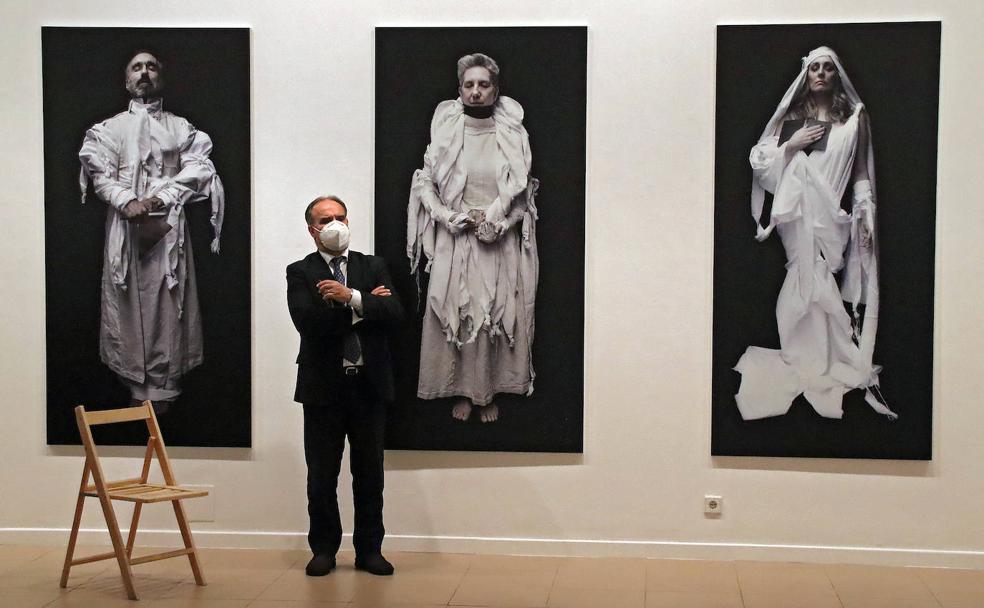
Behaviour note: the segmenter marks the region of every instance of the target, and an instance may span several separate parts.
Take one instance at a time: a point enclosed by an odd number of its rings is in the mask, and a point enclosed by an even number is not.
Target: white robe
[[[775,195],[768,228],[757,227],[759,241],[767,237],[774,229],[778,231],[787,256],[787,274],[777,300],[776,313],[780,339],[780,350],[749,346],[734,368],[743,375],[736,402],[743,419],[749,420],[785,414],[796,397],[801,393],[821,416],[841,419],[844,393],[877,385],[880,366],[871,363],[878,315],[877,251],[874,236],[870,248],[860,246],[860,222],[865,221],[873,234],[875,213],[874,193],[857,201],[850,215],[839,206],[851,178],[859,141],[860,115],[863,106],[832,49],[821,46],[804,59],[801,75],[791,86],[749,158],[754,174],[752,213],[758,223],[765,190]],[[830,55],[836,63],[843,83],[855,110],[844,123],[832,126],[825,151],[798,152],[785,163],[786,144],[778,145],[778,125],[784,117],[811,61],[820,56]],[[843,303],[867,306],[861,333],[857,335]],[[877,411],[894,419],[896,414],[870,397],[867,401]],[[869,141],[867,156],[869,179],[874,184],[873,159]],[[840,284],[834,274],[843,271]]]
[[[537,182],[529,174],[532,159],[521,106],[509,97],[499,97],[487,130],[467,127],[461,100],[442,101],[435,111],[423,168],[414,173],[408,210],[408,253],[413,273],[422,270],[430,274],[424,314],[418,396],[427,399],[455,396],[469,397],[476,404],[489,404],[496,393],[532,394],[533,386],[532,348],[538,264],[535,231],[537,212],[534,201]],[[447,222],[457,214],[471,209],[483,209],[488,222],[506,221],[510,227],[492,245],[480,242],[471,229],[452,233]],[[473,175],[470,187],[467,167],[477,159],[465,159],[466,137],[471,144],[495,152],[480,175]],[[466,201],[466,191],[477,197],[479,201]],[[488,202],[480,193],[490,194]],[[426,258],[424,269],[418,266]]]
[[[186,237],[185,204],[212,197],[211,221],[215,232],[211,250],[217,253],[224,211],[224,190],[209,156],[212,146],[210,138],[183,118],[162,110],[160,99],[147,104],[134,99],[127,110],[88,129],[78,156],[82,164],[80,178],[83,200],[90,180],[98,197],[108,203],[101,299],[100,354],[102,361],[123,379],[140,398],[173,399],[180,391],[176,380],[203,361],[202,337],[191,244]],[[136,226],[123,218],[122,210],[130,200],[158,196],[165,204],[164,216],[171,229],[160,242],[140,259],[137,248]]]

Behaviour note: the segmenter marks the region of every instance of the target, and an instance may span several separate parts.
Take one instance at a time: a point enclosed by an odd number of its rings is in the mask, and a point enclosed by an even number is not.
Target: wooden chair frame
[[[183,488],[177,485],[151,401],[144,401],[141,406],[110,410],[88,412],[80,405],[74,409],[86,456],[73,523],[60,583],[61,588],[66,588],[71,566],[97,561],[116,558],[128,597],[132,600],[138,599],[134,586],[131,566],[169,558],[187,555],[197,584],[201,586],[206,585],[198,558],[196,548],[181,500],[206,496],[208,491]],[[107,482],[101,467],[90,426],[135,421],[146,421],[149,436],[140,477]],[[185,548],[133,558],[132,554],[143,503],[168,502],[172,504]],[[88,496],[99,499],[114,551],[73,559],[85,500]],[[134,510],[127,539],[124,546],[117,518],[112,504],[113,500],[134,502]],[[165,484],[148,484],[152,458],[156,454]],[[93,484],[88,484],[91,473]]]

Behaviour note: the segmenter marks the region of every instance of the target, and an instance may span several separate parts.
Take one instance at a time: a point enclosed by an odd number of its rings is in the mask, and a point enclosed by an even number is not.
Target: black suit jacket
[[[377,398],[386,403],[394,400],[394,384],[391,357],[387,339],[389,330],[403,321],[404,311],[382,258],[349,250],[347,266],[347,286],[362,293],[363,320],[352,325],[352,308],[341,304],[330,305],[321,298],[316,286],[319,281],[334,278],[330,268],[321,255],[316,251],[286,268],[288,308],[293,322],[300,335],[300,349],[296,361],[298,367],[294,401],[305,404],[332,405],[343,380],[342,355],[345,335],[353,330],[359,336],[364,364],[363,370]],[[391,289],[392,296],[374,296],[369,292],[381,284]]]

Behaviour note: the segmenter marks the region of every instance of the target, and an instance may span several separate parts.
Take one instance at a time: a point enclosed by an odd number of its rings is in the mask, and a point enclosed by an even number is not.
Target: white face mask
[[[324,226],[319,232],[319,239],[326,249],[335,252],[342,252],[348,248],[350,240],[350,232],[348,226],[344,223],[338,220],[334,220]]]

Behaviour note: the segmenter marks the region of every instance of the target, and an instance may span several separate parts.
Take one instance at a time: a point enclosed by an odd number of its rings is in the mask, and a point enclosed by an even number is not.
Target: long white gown
[[[461,99],[442,102],[435,111],[423,168],[414,172],[408,209],[408,252],[412,272],[424,271],[430,275],[425,302],[417,396],[422,399],[463,396],[480,405],[487,405],[500,393],[531,395],[535,376],[532,363],[535,299],[539,268],[535,229],[537,210],[535,204],[537,181],[529,175],[532,159],[520,103],[500,95],[491,118],[477,119],[466,116]],[[494,243],[481,243],[473,230],[451,231],[447,222],[457,214],[480,209],[488,221],[508,223],[508,227]]]
[[[881,367],[872,363],[878,304],[876,245],[861,246],[858,223],[866,220],[873,229],[874,195],[856,203],[852,213],[845,212],[839,204],[851,179],[858,148],[862,105],[838,61],[838,67],[854,104],[853,114],[844,122],[832,125],[825,151],[797,152],[789,162],[785,163],[785,144],[778,146],[777,126],[788,108],[789,93],[749,158],[758,190],[753,196],[753,216],[761,213],[761,199],[756,200],[757,193],[766,190],[774,194],[769,226],[758,231],[760,241],[774,229],[778,231],[787,256],[787,274],[777,299],[776,314],[780,339],[780,350],[749,346],[734,368],[742,375],[736,402],[743,419],[749,420],[785,414],[796,397],[802,393],[820,416],[841,419],[844,393],[877,385]],[[857,333],[844,303],[867,304],[862,333]],[[865,399],[878,412],[895,419],[896,414],[873,398]],[[814,57],[835,54],[823,46],[804,59],[804,69]],[[867,157],[870,179],[875,181],[869,146]],[[841,272],[840,283],[834,274]]]
[[[100,359],[122,379],[135,399],[170,400],[181,394],[180,377],[203,362],[203,339],[191,241],[186,234],[185,204],[211,199],[214,238],[210,249],[218,254],[224,211],[224,189],[210,157],[212,140],[185,119],[164,110],[160,99],[145,103],[133,99],[127,111],[92,126],[86,133],[79,155],[81,163],[80,184],[83,202],[90,181],[98,197],[107,203],[103,272],[101,290]],[[171,229],[158,244],[141,256],[138,252],[138,227],[124,218],[121,211],[130,200],[155,196],[165,202],[164,218]]]

